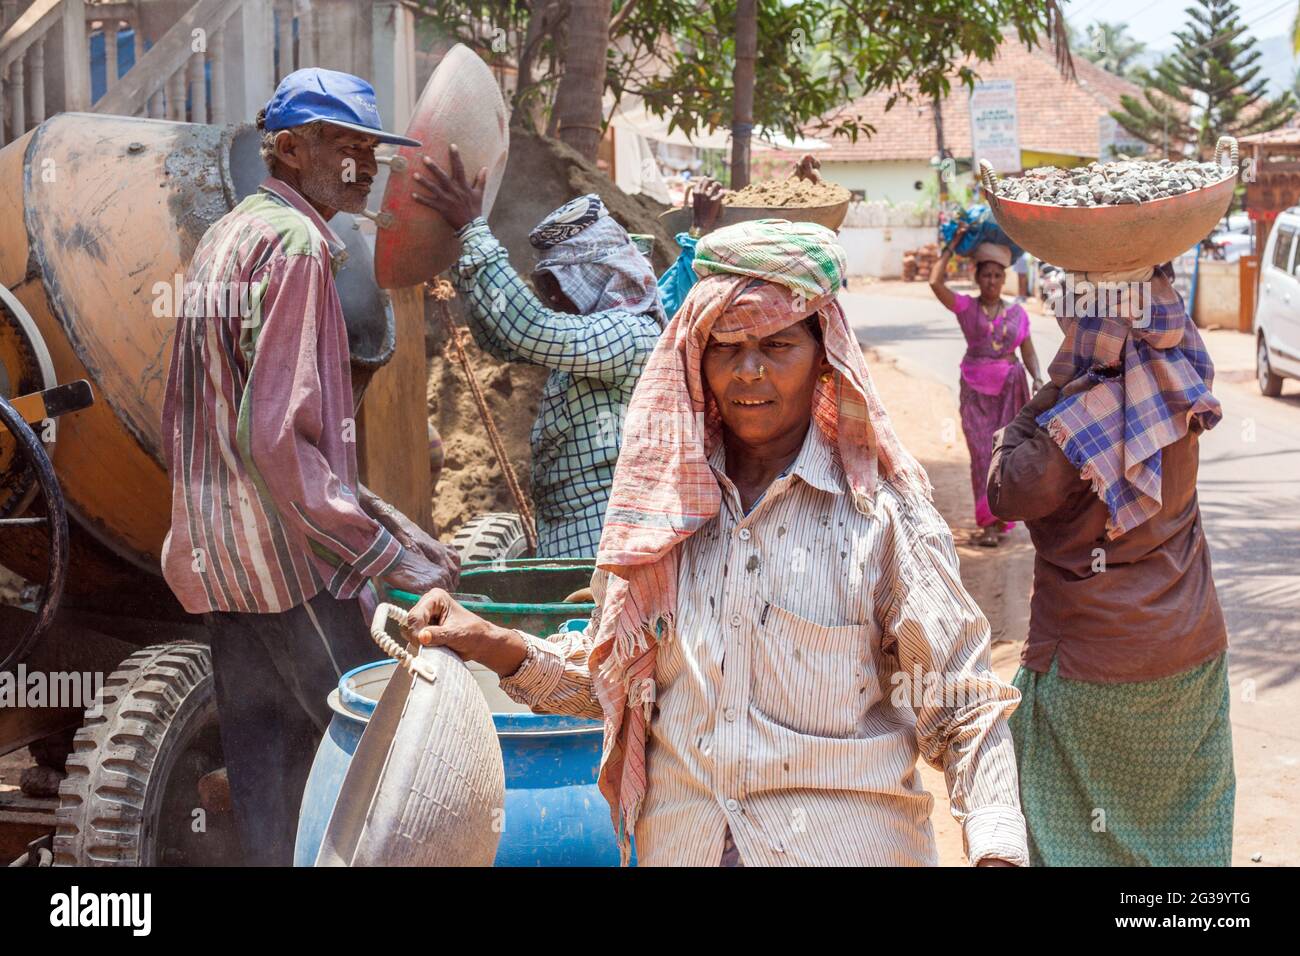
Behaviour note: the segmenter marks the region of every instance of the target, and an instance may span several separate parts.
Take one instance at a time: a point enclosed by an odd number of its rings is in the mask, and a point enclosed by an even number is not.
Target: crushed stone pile
[[[1190,160],[1174,161],[1164,159],[1157,161],[1127,160],[1102,163],[1093,162],[1084,167],[1065,169],[1050,166],[1031,169],[1020,177],[1000,179],[997,183],[996,196],[1013,201],[1060,206],[1095,206],[1142,203],[1180,195],[1218,183],[1232,173],[1215,163]]]

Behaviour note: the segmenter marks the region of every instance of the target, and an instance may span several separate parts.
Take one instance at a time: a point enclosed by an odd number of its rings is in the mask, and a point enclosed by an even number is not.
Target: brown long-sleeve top
[[[1183,672],[1220,654],[1227,646],[1226,629],[1213,581],[1210,557],[1202,527],[1196,490],[1199,450],[1197,428],[1162,451],[1162,508],[1150,520],[1115,540],[1106,540],[1107,508],[1035,418],[1055,403],[1060,389],[1051,384],[1040,391],[1010,424],[996,434],[987,489],[990,509],[1001,519],[1025,521],[1036,549],[1029,631],[1021,662],[1029,671],[1047,672],[1055,655],[1062,678],[1104,683],[1148,681]]]

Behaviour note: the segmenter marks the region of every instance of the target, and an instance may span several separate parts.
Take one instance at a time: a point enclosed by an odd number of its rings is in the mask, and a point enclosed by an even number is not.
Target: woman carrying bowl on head
[[[960,415],[971,462],[971,475],[976,521],[981,530],[975,541],[982,546],[997,547],[1000,535],[1015,526],[1000,520],[989,510],[986,488],[995,432],[1009,423],[1031,398],[1024,371],[1028,368],[1036,391],[1044,384],[1030,333],[1028,316],[1021,305],[1006,302],[1001,295],[1012,253],[1008,246],[988,242],[980,244],[974,252],[975,276],[980,295],[972,297],[951,291],[943,279],[954,248],[967,229],[962,225],[934,265],[929,279],[931,288],[941,303],[956,315],[968,346],[961,364]],[[1016,356],[1017,348],[1023,358],[1023,366]]]
[[[1123,278],[1142,300],[1084,314],[1058,313],[1065,341],[1049,369],[1051,380],[996,438],[988,485],[989,506],[1002,519],[1025,521],[1037,552],[1028,636],[1015,682],[1024,699],[1010,721],[1020,768],[1021,792],[1034,865],[1195,866],[1230,864],[1235,792],[1226,656],[1227,638],[1196,498],[1200,434],[1220,421],[1223,410],[1211,390],[1214,367],[1165,266]]]

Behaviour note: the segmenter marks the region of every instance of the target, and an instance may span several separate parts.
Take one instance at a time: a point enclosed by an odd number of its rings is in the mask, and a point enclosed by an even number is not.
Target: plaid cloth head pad
[[[1213,428],[1222,417],[1221,405],[1211,392],[1214,365],[1172,281],[1172,267],[1156,268],[1146,291],[1133,293],[1149,297],[1144,309],[1139,310],[1140,303],[1125,295],[1115,313],[1061,318],[1065,339],[1049,370],[1052,382],[1060,387],[1086,374],[1092,386],[1059,402],[1036,418],[1108,508],[1107,537],[1117,538],[1159,513],[1162,497],[1161,449],[1183,438],[1195,418],[1203,429]]]
[[[593,193],[573,200],[548,215],[529,235],[530,243],[539,250],[539,259],[533,272],[547,272],[553,275],[566,295],[583,315],[618,309],[635,314],[655,313],[662,327],[665,323],[656,277],[650,263],[635,245],[624,228],[609,215],[600,197]]]
[[[866,511],[880,479],[908,495],[930,496],[929,480],[920,464],[902,447],[875,392],[861,350],[836,299],[846,260],[832,232],[814,224],[766,220],[722,228],[699,240],[694,267],[702,277],[679,308],[648,361],[630,403],[592,582],[597,607],[589,627],[595,637],[589,663],[605,719],[605,741],[598,783],[610,805],[625,863],[645,788],[645,744],[655,698],[656,644],[672,635],[677,596],[678,546],[719,513],[722,492],[707,460],[722,441],[721,415],[703,380],[701,365],[710,337],[723,340],[771,334],[815,314],[819,317],[827,359],[836,373],[815,388],[810,417],[835,449],[856,504]]]

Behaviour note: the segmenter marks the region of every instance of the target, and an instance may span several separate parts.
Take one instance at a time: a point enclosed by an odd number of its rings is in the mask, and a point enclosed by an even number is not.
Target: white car
[[[1225,231],[1212,234],[1210,239],[1218,249],[1224,262],[1236,262],[1242,255],[1250,253],[1252,240],[1249,232]]]
[[[1283,378],[1300,378],[1300,277],[1300,211],[1300,207],[1294,207],[1278,216],[1270,233],[1260,263],[1259,290],[1254,319],[1257,348],[1256,368],[1259,387],[1264,395],[1274,397],[1281,393]]]

